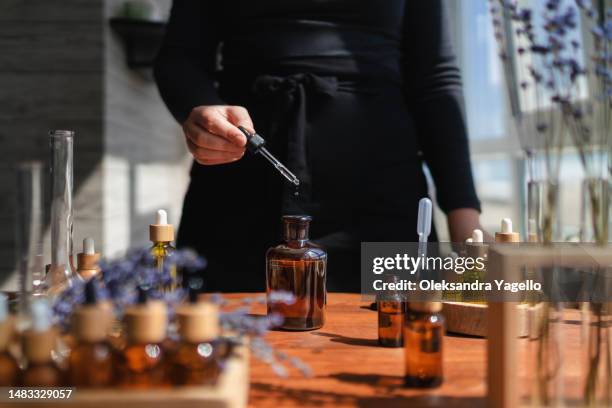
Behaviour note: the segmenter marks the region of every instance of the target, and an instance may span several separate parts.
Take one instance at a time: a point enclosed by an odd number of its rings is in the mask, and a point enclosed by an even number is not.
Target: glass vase
[[[582,303],[582,334],[581,338],[582,344],[581,348],[583,355],[582,393],[584,406],[591,408],[608,407],[612,406],[612,311],[610,302],[600,302],[604,299],[598,299],[599,301]],[[609,286],[609,282],[602,282],[603,275],[596,276],[598,286]],[[608,268],[608,274],[612,273],[612,268]],[[605,298],[609,300],[609,293]]]
[[[586,177],[582,184],[582,194],[580,240],[582,242],[593,242],[599,245],[604,245],[608,242],[609,232],[610,190],[611,192],[610,181],[607,177]]]
[[[75,277],[72,257],[73,247],[73,196],[73,142],[74,132],[65,130],[50,131],[50,149],[51,199],[51,263],[46,279],[49,294],[56,294],[71,285],[71,280]]]
[[[45,291],[44,283],[45,271],[43,252],[44,199],[43,192],[43,165],[39,162],[27,162],[19,164],[17,170],[16,244],[19,275],[19,313],[27,316],[31,297],[43,295]]]

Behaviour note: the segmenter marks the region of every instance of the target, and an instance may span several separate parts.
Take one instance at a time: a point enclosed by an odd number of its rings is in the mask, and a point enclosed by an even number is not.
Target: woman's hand
[[[213,106],[201,106],[194,108],[182,126],[189,150],[197,162],[203,165],[212,165],[230,163],[239,160],[244,154],[246,142],[246,137],[236,126],[242,126],[250,132],[254,131],[253,123],[248,112],[244,107],[236,106],[215,105]]]
[[[463,243],[468,238],[472,236],[472,231],[475,229],[481,229],[483,232],[485,242],[493,242],[494,238],[484,230],[480,224],[479,213],[477,210],[470,208],[461,208],[450,211],[447,215],[448,224],[451,242],[458,243]]]

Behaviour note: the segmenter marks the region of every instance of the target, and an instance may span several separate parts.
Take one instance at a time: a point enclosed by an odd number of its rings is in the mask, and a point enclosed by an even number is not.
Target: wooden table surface
[[[402,386],[404,361],[404,352],[402,348],[384,348],[377,345],[377,313],[368,308],[369,303],[361,301],[360,295],[332,293],[328,295],[327,320],[324,327],[316,331],[302,332],[273,331],[268,334],[267,340],[276,348],[298,357],[310,365],[313,371],[313,378],[304,378],[296,371],[292,371],[289,378],[279,379],[265,363],[252,358],[250,395],[249,402],[251,407],[297,407],[331,405],[338,407],[467,407],[474,408],[486,406],[486,339],[447,335],[444,340],[444,384],[437,389],[427,390],[406,389]],[[578,359],[574,359],[567,364],[574,375],[579,374]],[[259,305],[254,308],[255,314],[265,314],[265,307]],[[522,349],[527,349],[528,340],[520,340]],[[579,335],[567,341],[575,343]],[[566,344],[574,349],[579,344]],[[528,379],[522,378],[522,382],[525,386]],[[524,369],[530,364],[522,364]],[[522,359],[527,358],[524,352]]]

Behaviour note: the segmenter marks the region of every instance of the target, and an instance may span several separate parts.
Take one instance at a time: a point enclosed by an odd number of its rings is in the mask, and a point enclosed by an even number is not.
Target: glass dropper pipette
[[[292,184],[298,187],[300,183],[299,179],[285,166],[265,148],[265,140],[257,133],[251,133],[241,126],[237,128],[246,136],[247,142],[247,150],[254,154],[259,154],[269,161],[277,170],[282,175]]]

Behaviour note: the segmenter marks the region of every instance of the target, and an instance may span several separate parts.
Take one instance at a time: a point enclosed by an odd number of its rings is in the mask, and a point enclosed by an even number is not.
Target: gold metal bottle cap
[[[125,334],[128,342],[133,343],[160,343],[166,338],[167,316],[166,306],[162,301],[152,300],[142,304],[134,305],[126,309],[124,317]]]
[[[219,336],[219,309],[216,304],[205,302],[198,302],[200,303],[187,304],[177,309],[177,315],[179,326],[179,333],[182,339],[191,343],[198,343],[213,340]]]

